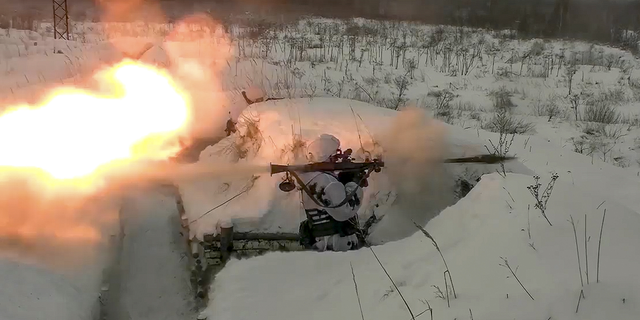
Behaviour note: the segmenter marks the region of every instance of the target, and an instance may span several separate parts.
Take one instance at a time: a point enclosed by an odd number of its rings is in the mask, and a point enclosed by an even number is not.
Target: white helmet
[[[324,161],[328,160],[331,156],[335,154],[340,147],[340,140],[334,136],[329,134],[322,134],[308,145],[307,150],[311,161],[318,162]]]
[[[260,102],[264,101],[266,95],[264,91],[261,88],[254,85],[255,86],[251,86],[245,90],[246,97],[252,101],[255,102]]]

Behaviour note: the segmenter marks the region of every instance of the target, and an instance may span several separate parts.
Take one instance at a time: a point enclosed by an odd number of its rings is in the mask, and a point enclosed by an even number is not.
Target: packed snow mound
[[[190,223],[191,236],[201,238],[203,234],[217,232],[222,224],[233,224],[237,231],[280,232],[296,233],[304,216],[298,192],[285,193],[277,189],[283,175],[269,176],[269,163],[285,164],[308,163],[306,145],[323,133],[333,134],[341,141],[342,149],[353,148],[356,159],[361,161],[368,156],[373,158],[381,156],[387,166],[382,172],[371,176],[359,214],[363,220],[375,213],[378,217],[385,217],[375,229],[376,236],[369,241],[378,242],[396,240],[414,232],[413,221],[424,223],[440,211],[455,202],[458,179],[464,179],[473,184],[482,174],[494,172],[501,166],[474,164],[440,165],[441,158],[483,154],[484,147],[475,136],[462,130],[428,118],[422,110],[397,111],[379,108],[358,101],[330,98],[272,100],[248,106],[239,117],[238,132],[201,152],[200,163],[216,169],[216,175],[178,183]],[[529,173],[528,169],[515,161],[506,164],[506,171]]]
[[[445,299],[438,298],[436,286],[445,293],[443,261],[430,240],[419,231],[405,239],[373,248],[415,315],[428,308],[427,302],[432,306],[434,319],[468,319],[471,311],[473,319],[636,319],[640,309],[640,278],[636,275],[640,262],[640,215],[604,197],[583,193],[566,181],[557,181],[545,211],[553,225],[549,225],[534,206],[533,199],[527,187],[534,183],[531,175],[509,174],[505,178],[495,173],[484,176],[467,196],[432,219],[425,228],[437,242],[448,265],[458,298],[451,297],[449,308]],[[366,320],[411,318],[402,300],[369,249],[343,253],[273,253],[246,260],[233,260],[215,277],[207,313],[210,319],[298,319],[302,313],[308,319],[360,319],[359,299]],[[579,270],[573,226],[567,220],[574,219],[581,265]],[[531,296],[526,293],[505,265],[505,259]],[[576,314],[576,307],[581,289],[585,295]],[[602,216],[606,208],[606,218],[600,239]],[[357,283],[358,297],[354,286],[354,276]],[[542,179],[543,189],[549,180]]]

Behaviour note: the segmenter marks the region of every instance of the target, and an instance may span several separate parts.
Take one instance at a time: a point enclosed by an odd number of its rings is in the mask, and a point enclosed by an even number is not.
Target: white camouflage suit
[[[323,199],[328,200],[328,207],[334,206],[343,202],[348,194],[356,190],[356,195],[360,201],[363,199],[363,189],[354,182],[343,184],[337,180],[337,176],[328,173],[318,172],[313,172],[299,175],[307,187],[315,184],[314,188],[318,190],[324,187],[324,194]],[[309,145],[308,152],[313,162],[327,161],[340,147],[340,141],[333,135],[323,134]],[[324,210],[334,219],[339,222],[345,221],[357,215],[361,203],[353,204],[346,203],[342,206],[335,208],[328,208],[320,206],[310,198],[308,194],[303,191],[302,203],[305,210],[314,209],[320,209]],[[331,250],[336,251],[346,251],[352,248],[358,243],[358,239],[355,234],[350,236],[342,237],[338,234],[329,236],[317,237],[313,248],[319,251]]]

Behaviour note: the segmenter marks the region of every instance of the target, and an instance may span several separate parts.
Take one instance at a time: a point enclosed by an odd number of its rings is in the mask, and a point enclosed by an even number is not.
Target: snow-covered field
[[[201,163],[226,163],[229,170],[215,178],[180,183],[195,235],[216,230],[216,224],[229,221],[251,230],[296,230],[301,218],[297,195],[277,191],[278,178],[262,171],[268,162],[292,163],[301,144],[324,132],[336,134],[346,147],[382,153],[390,167],[373,179],[361,217],[375,213],[386,217],[375,227],[372,241],[386,244],[348,253],[271,253],[262,257],[233,261],[216,277],[206,314],[212,319],[362,318],[367,319],[413,318],[452,319],[636,319],[640,309],[640,232],[640,66],[635,56],[617,49],[577,42],[509,39],[511,33],[358,20],[347,22],[313,19],[290,25],[256,23],[249,26],[228,26],[229,33],[204,31],[195,24],[171,33],[171,25],[74,23],[74,41],[53,41],[46,22],[37,32],[0,29],[0,91],[2,104],[39,101],[47,88],[62,84],[85,86],[94,68],[123,58],[121,51],[136,52],[148,42],[155,44],[140,60],[166,66],[191,86],[197,115],[192,135],[220,134],[229,113],[240,122],[240,132],[201,153]],[[131,319],[192,317],[183,297],[184,288],[167,288],[166,283],[181,287],[181,274],[170,280],[166,270],[178,270],[180,257],[166,223],[175,205],[158,194],[150,199],[135,198],[147,214],[158,209],[162,214],[136,218],[134,241],[166,243],[144,250],[131,241],[126,251],[132,271],[120,276],[132,289],[120,297]],[[22,263],[6,257],[0,267],[12,276],[4,277],[0,319],[35,319],[23,309],[55,319],[86,319],[94,309],[98,286],[76,286],[76,282],[100,283],[100,273],[63,275],[44,267],[16,267]],[[489,152],[515,154],[519,159],[505,166],[433,165],[433,158],[483,153]],[[250,86],[261,88],[268,96],[300,99],[260,103],[247,108],[237,91]],[[482,179],[466,197],[453,205],[449,188],[457,176]],[[206,211],[247,188],[245,194],[201,218]],[[534,175],[540,176],[540,206],[528,187],[535,184]],[[547,203],[542,194],[556,172],[559,176]],[[414,221],[422,224],[438,246],[412,225]],[[203,77],[189,78],[180,73],[193,70],[194,64]],[[159,272],[138,266],[157,263]],[[18,279],[34,281],[33,290]],[[421,112],[445,122],[426,120]],[[77,315],[55,314],[70,309]]]

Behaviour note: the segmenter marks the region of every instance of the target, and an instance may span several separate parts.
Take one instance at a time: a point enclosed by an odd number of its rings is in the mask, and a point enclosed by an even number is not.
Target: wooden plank
[[[233,244],[233,240],[235,235],[233,231],[233,227],[223,227],[222,229],[221,227],[220,238],[220,250],[222,254],[222,260],[225,261],[228,259],[231,249],[232,251]]]

